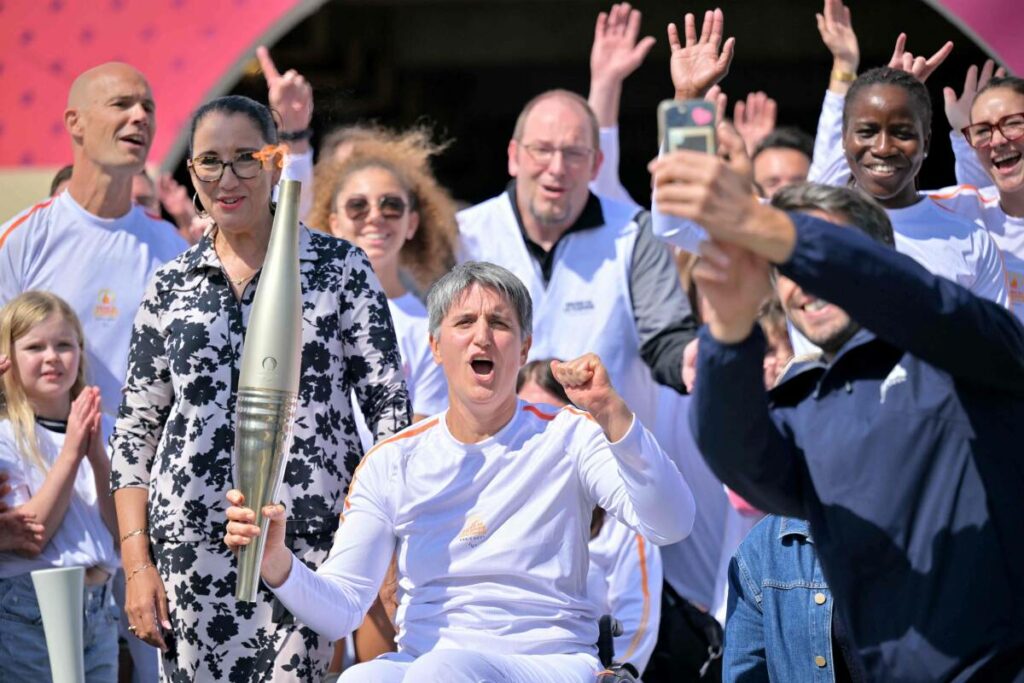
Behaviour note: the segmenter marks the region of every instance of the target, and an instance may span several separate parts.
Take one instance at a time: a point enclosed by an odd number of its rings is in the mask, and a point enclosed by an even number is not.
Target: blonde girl
[[[32,516],[41,526],[41,553],[0,553],[0,680],[48,681],[51,677],[45,638],[30,572],[38,569],[81,566],[85,568],[84,655],[88,682],[117,680],[117,615],[111,595],[111,579],[118,565],[114,542],[114,509],[109,493],[110,466],[103,444],[102,414],[98,387],[86,386],[83,362],[84,339],[79,321],[66,302],[51,293],[31,291],[12,299],[0,313],[0,353],[10,357],[11,369],[3,375],[3,404],[0,410],[0,468],[7,473],[12,491],[5,502]]]

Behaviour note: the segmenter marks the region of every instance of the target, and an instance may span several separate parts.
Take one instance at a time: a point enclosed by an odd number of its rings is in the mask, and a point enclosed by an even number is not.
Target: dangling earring
[[[206,217],[208,215],[205,209],[198,205],[197,206],[198,192],[193,193],[192,201],[193,207],[196,212],[196,215],[202,218]]]

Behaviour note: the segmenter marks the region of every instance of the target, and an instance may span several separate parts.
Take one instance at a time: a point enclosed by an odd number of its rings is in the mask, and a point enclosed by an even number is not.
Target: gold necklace
[[[241,286],[245,283],[250,280],[255,276],[255,272],[248,276],[241,278],[237,279],[233,279],[228,276],[228,280],[235,286]],[[226,271],[225,269],[225,274],[227,274]]]

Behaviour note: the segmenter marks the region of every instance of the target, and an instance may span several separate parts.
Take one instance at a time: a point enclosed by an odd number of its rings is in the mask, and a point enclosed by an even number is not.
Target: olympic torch
[[[57,568],[32,571],[31,575],[40,610],[50,663],[51,680],[55,683],[85,683],[83,620],[84,567]]]
[[[238,392],[235,443],[236,483],[245,497],[246,505],[256,511],[256,524],[261,527],[262,534],[239,552],[235,599],[245,602],[255,602],[268,522],[263,518],[262,508],[276,500],[283,474],[300,379],[302,306],[298,251],[298,211],[301,182],[285,179],[280,186],[277,207],[267,252],[257,288],[243,346]]]

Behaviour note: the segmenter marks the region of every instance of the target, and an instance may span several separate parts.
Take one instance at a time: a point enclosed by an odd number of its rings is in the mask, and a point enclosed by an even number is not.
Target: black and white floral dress
[[[248,283],[239,301],[232,292],[209,236],[155,273],[135,319],[125,391],[111,444],[112,488],[143,487],[148,489],[148,522],[153,554],[167,593],[175,640],[173,651],[161,660],[164,681],[317,681],[330,660],[331,644],[293,621],[262,584],[255,604],[235,601],[236,561],[223,544],[227,490],[234,486],[233,446],[236,392],[243,340],[259,276]],[[351,476],[363,454],[349,402],[353,391],[375,437],[384,438],[408,425],[410,413],[399,353],[386,300],[365,254],[347,242],[302,227],[300,234],[303,322],[302,379],[281,497],[289,512],[288,544],[300,559],[316,568],[327,556]]]

